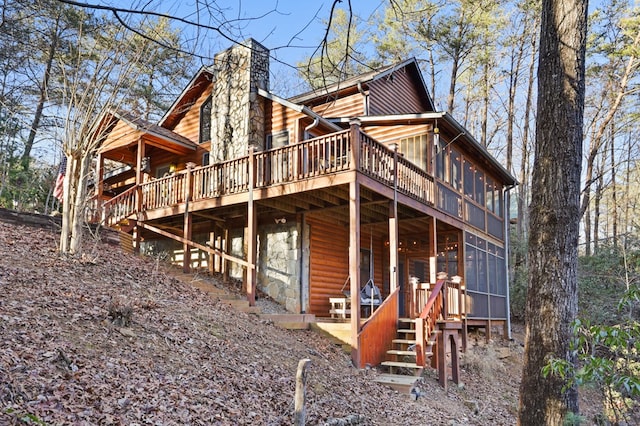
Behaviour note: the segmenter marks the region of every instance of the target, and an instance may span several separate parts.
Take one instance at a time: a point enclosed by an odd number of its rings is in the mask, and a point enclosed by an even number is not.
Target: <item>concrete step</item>
[[[337,344],[344,345],[348,345],[350,348],[351,342],[351,328],[349,323],[316,322],[309,325],[311,329],[320,333],[328,337]]]
[[[271,321],[276,325],[282,328],[293,330],[301,330],[310,328],[310,324],[315,322],[315,315],[311,314],[261,314],[259,318]]]
[[[242,312],[253,314],[260,314],[261,312],[260,308],[256,306],[250,306],[248,300],[238,299],[225,299],[221,298],[220,301],[222,303],[227,304],[237,311]]]

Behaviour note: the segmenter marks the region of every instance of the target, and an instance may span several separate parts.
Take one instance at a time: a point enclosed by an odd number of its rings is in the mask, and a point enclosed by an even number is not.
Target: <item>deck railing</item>
[[[187,174],[188,171],[182,171],[173,175],[153,180],[140,185],[140,193],[142,198],[141,207],[143,210],[152,209],[180,204],[185,201]]]
[[[254,158],[256,169],[256,182],[255,187],[261,187],[298,181],[332,173],[348,170],[351,166],[349,159],[350,145],[349,131],[347,130],[304,141],[291,145],[255,153]]]
[[[136,211],[137,204],[136,201],[136,188],[135,186],[104,202],[102,209],[103,214],[102,221],[105,225],[110,226],[116,225],[128,217]]]
[[[186,202],[188,193],[193,201],[209,199],[232,194],[246,192],[251,188],[260,188],[276,185],[290,183],[351,170],[356,170],[386,185],[396,188],[399,192],[426,203],[434,204],[434,182],[432,176],[384,145],[376,141],[358,128],[353,128],[287,146],[249,154],[243,157],[217,164],[187,169],[170,176],[153,180],[139,185],[137,191],[128,190],[104,204],[105,208],[122,211],[130,215],[138,205],[142,211],[174,206]],[[254,182],[249,182],[251,166],[254,173]],[[141,197],[140,204],[136,203],[136,192]],[[119,202],[124,205],[115,207]]]
[[[461,282],[440,279],[428,291],[425,286],[418,289],[416,300],[418,303],[426,298],[426,302],[422,308],[418,317],[415,318],[416,340],[416,364],[420,366],[425,366],[426,359],[425,354],[425,348],[436,327],[438,321],[461,321],[464,314],[464,288]]]
[[[248,191],[249,185],[248,178],[249,156],[240,158],[212,165],[192,169],[193,177],[193,182],[192,201],[214,198],[221,196]]]
[[[396,336],[398,321],[399,289],[397,288],[392,292],[372,314],[363,326],[358,335],[358,366],[363,369],[367,364],[372,365],[378,365],[384,360],[387,350],[391,349],[392,341]]]

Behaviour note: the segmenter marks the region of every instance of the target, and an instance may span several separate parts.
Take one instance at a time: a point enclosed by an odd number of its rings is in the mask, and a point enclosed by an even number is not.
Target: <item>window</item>
[[[266,149],[270,149],[283,147],[289,145],[289,131],[285,130],[280,132],[271,134],[267,136],[266,141]]]
[[[400,140],[399,147],[400,151],[404,156],[408,160],[419,167],[423,170],[427,171],[428,157],[428,153],[427,134],[413,136]]]
[[[207,152],[202,155],[202,166],[206,166],[209,165],[210,159],[210,154],[211,153]]]
[[[200,107],[200,123],[199,142],[200,144],[211,141],[211,131],[212,109],[212,98],[213,97],[209,96]]]
[[[484,206],[485,202],[484,182],[485,177],[483,172],[477,169],[475,176],[475,201],[480,204]]]
[[[456,150],[452,148],[450,152],[450,176],[451,174],[450,182],[453,187],[457,190],[461,192],[462,188],[461,163],[462,163],[461,154]]]
[[[441,180],[444,181],[445,171],[445,161],[446,151],[444,150],[437,150],[435,155],[436,177]]]
[[[170,164],[165,164],[167,165],[159,166],[156,170],[156,178],[160,178],[166,176],[170,174],[170,170],[171,166]]]
[[[465,159],[464,164],[464,193],[467,198],[473,199],[474,191],[475,168],[472,163]]]
[[[488,177],[486,179],[486,207],[488,211],[494,212],[495,201],[494,198],[494,182],[492,178]]]

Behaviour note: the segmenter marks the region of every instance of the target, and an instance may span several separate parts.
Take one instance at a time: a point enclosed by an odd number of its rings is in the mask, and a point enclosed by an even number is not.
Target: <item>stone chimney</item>
[[[264,149],[265,133],[265,114],[264,99],[258,95],[258,88],[269,90],[269,51],[255,40],[249,39],[243,43],[232,47],[216,55],[214,59],[213,74],[211,135],[211,159],[213,163],[229,160],[246,155],[250,146],[254,146],[257,151]]]

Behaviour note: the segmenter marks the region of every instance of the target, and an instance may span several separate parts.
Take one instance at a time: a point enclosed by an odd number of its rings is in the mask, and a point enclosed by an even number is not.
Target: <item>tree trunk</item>
[[[450,86],[449,91],[447,105],[447,112],[452,115],[453,112],[456,87],[457,80],[458,66],[458,61],[459,59],[457,53],[452,59],[452,65]]]
[[[611,171],[611,186],[612,194],[611,201],[612,231],[612,235],[611,235],[614,249],[618,247],[618,209],[617,194],[616,175],[617,165],[615,157],[615,120],[612,120],[611,125],[610,155]]]
[[[74,211],[71,239],[69,250],[71,254],[76,254],[80,253],[82,248],[83,230],[85,220],[84,213],[85,213],[87,189],[87,180],[90,170],[92,154],[91,152],[85,152],[79,161],[80,170],[77,176],[79,179],[76,183],[76,189],[74,202],[75,206]]]
[[[593,254],[598,256],[599,252],[599,234],[601,211],[601,206],[603,191],[604,181],[603,177],[605,165],[605,158],[603,152],[603,157],[601,161],[598,165],[598,176],[594,197],[594,207],[593,230]]]
[[[573,365],[576,359],[571,349],[572,325],[577,313],[577,251],[580,211],[580,178],[582,155],[585,78],[585,55],[587,24],[587,0],[543,0],[540,39],[540,49],[538,73],[538,114],[536,122],[536,142],[531,194],[529,248],[529,276],[526,315],[526,335],[523,374],[520,390],[519,425],[562,425],[568,412],[578,412],[578,400],[577,387],[568,385],[570,377],[549,376],[544,378],[540,370],[553,358],[563,359]]]
[[[488,137],[487,135],[489,103],[490,103],[489,94],[489,65],[487,59],[483,65],[482,86],[483,93],[482,98],[481,123],[481,141],[482,146],[487,147],[488,143],[487,144]],[[509,168],[506,170],[510,170]]]
[[[62,216],[62,223],[59,250],[61,253],[65,254],[69,253],[70,249],[71,228],[73,221],[73,205],[71,196],[73,189],[72,182],[75,180],[71,177],[75,174],[77,167],[77,163],[72,155],[65,154],[67,158],[67,165],[64,180],[64,184],[62,205],[63,209]]]
[[[47,54],[47,59],[45,65],[45,70],[39,88],[39,97],[27,140],[25,143],[24,150],[21,159],[22,168],[26,171],[29,167],[31,151],[35,142],[35,138],[40,125],[45,104],[48,94],[48,87],[55,55],[58,45],[59,37],[58,32],[60,19],[59,15],[56,21],[55,26],[52,32],[52,37]]]
[[[518,216],[517,235],[521,241],[526,237],[525,233],[528,228],[528,217],[529,185],[530,168],[529,165],[529,122],[531,115],[531,110],[533,99],[533,90],[536,66],[535,60],[538,48],[535,36],[531,46],[531,52],[526,100],[523,121],[524,125],[522,143],[522,158],[520,180],[520,196],[518,199]]]

